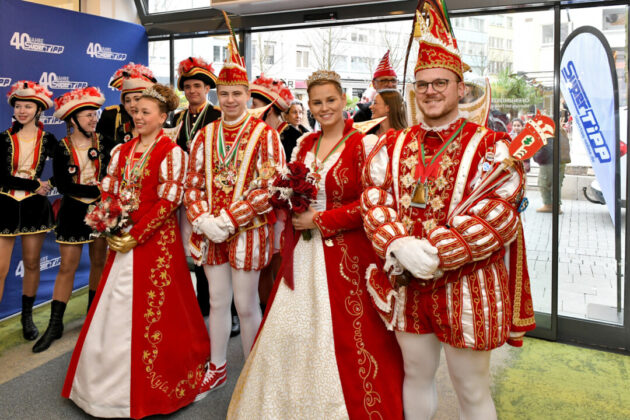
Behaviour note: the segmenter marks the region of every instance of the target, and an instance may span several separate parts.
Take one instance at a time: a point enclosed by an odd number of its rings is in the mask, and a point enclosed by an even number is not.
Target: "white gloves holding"
[[[426,239],[418,239],[411,236],[407,236],[395,240],[390,244],[387,250],[387,255],[384,268],[387,273],[394,275],[401,274],[405,268],[416,278],[425,279],[432,279],[435,272],[438,268],[440,261],[438,254],[438,250]]]
[[[222,209],[220,214],[216,217],[207,213],[205,213],[198,217],[193,223],[193,227],[195,231],[204,235],[214,243],[223,243],[235,232],[235,228],[225,209]]]

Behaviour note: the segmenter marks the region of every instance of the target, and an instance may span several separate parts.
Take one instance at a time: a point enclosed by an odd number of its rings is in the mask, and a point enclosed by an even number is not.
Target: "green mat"
[[[0,322],[0,357],[7,349],[26,342],[22,336],[22,329],[19,314],[9,319]],[[68,304],[64,316],[64,323],[66,324],[72,321],[85,317],[86,313],[88,296],[88,288],[86,287],[72,294]],[[50,316],[50,304],[46,304],[34,309],[33,314],[34,321],[40,331],[40,337],[45,330],[48,324]]]
[[[589,349],[535,339],[526,339],[522,349],[510,352],[510,359],[506,361],[505,366],[495,374],[493,393],[499,419],[539,420],[543,419],[566,420],[586,419],[600,420],[609,419],[613,420],[630,419],[630,356]]]

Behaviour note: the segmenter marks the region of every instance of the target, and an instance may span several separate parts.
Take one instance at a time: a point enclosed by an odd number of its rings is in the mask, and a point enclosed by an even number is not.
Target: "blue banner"
[[[590,27],[578,28],[567,40],[563,48],[561,63],[561,91],[578,130],[573,134],[579,134],[589,155],[595,174],[600,185],[613,223],[615,223],[615,206],[616,160],[618,140],[618,129],[615,116],[616,110],[616,72],[613,77],[614,67],[610,48],[603,34],[597,29]]]
[[[148,39],[143,26],[100,17],[36,4],[19,0],[2,0],[2,12],[0,16],[0,130],[10,127],[13,111],[6,99],[10,86],[18,80],[32,80],[45,86],[53,92],[53,97],[58,97],[69,90],[90,85],[99,87],[106,97],[106,106],[120,103],[120,93],[108,88],[109,79],[116,70],[131,61],[148,65]],[[17,240],[13,252],[9,274],[6,280],[4,296],[0,305],[0,319],[20,311],[21,305],[21,285],[23,273],[23,264],[21,256],[21,241]],[[51,299],[54,282],[60,262],[58,247],[54,240],[54,233],[47,236],[41,255],[41,278],[36,304]],[[60,139],[66,135],[65,123],[53,117],[53,109],[48,109],[40,119],[49,131]],[[81,263],[75,279],[75,288],[87,285],[89,270],[89,257],[85,246]],[[52,173],[51,162],[48,160],[42,179],[48,179]],[[54,190],[50,197],[52,202],[59,197]]]

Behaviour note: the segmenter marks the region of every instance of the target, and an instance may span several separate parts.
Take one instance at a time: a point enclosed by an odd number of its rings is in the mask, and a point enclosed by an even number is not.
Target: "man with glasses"
[[[368,289],[381,316],[389,329],[394,329],[403,355],[405,372],[403,402],[406,419],[429,419],[437,409],[435,374],[439,364],[440,350],[444,348],[450,376],[458,397],[462,419],[497,419],[490,391],[489,363],[491,350],[507,343],[520,347],[524,332],[535,327],[520,222],[517,210],[524,194],[523,166],[518,162],[505,172],[492,190],[466,208],[458,209],[457,205],[464,202],[480,179],[508,156],[509,137],[503,133],[494,133],[459,116],[458,101],[465,93],[462,62],[441,4],[433,0],[425,2],[422,12],[427,19],[418,15],[419,55],[415,70],[416,99],[423,123],[383,137],[368,158],[364,175],[366,189],[361,200],[366,230],[376,251],[384,260],[384,270],[373,269],[367,273]]]
[[[374,90],[377,92],[384,89],[396,89],[398,80],[394,68],[391,66],[389,58],[390,51],[388,50],[379,63],[373,76],[372,83]],[[354,114],[353,119],[356,122],[366,121],[372,119],[372,114],[370,108],[372,101],[361,104],[357,104],[359,110]]]

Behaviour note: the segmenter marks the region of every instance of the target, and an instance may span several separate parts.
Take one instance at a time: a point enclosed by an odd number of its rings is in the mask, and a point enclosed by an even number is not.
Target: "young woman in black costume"
[[[54,152],[53,165],[55,185],[62,197],[56,221],[55,233],[61,256],[61,265],[55,281],[49,325],[45,332],[34,346],[32,351],[37,353],[46,350],[54,340],[60,338],[63,332],[63,316],[73,288],[75,274],[81,258],[83,244],[89,244],[90,267],[88,308],[93,298],[104,267],[107,247],[105,238],[92,238],[92,229],[84,223],[84,219],[90,205],[97,203],[100,197],[99,183],[105,173],[112,144],[95,132],[98,119],[98,110],[106,99],[97,88],[89,87],[68,92],[55,100],[55,117],[66,122],[68,135],[59,142]]]
[[[0,300],[2,299],[5,281],[8,273],[16,237],[21,236],[24,271],[22,290],[22,309],[21,320],[24,338],[31,341],[38,337],[39,332],[32,319],[32,310],[40,279],[40,254],[46,233],[54,227],[52,209],[47,197],[51,187],[49,182],[41,179],[47,157],[51,156],[57,141],[53,134],[44,131],[39,119],[42,112],[52,106],[52,93],[45,88],[31,81],[19,81],[12,86],[8,95],[8,102],[14,109],[14,121],[11,127],[0,134],[0,206],[2,213],[0,220]]]

